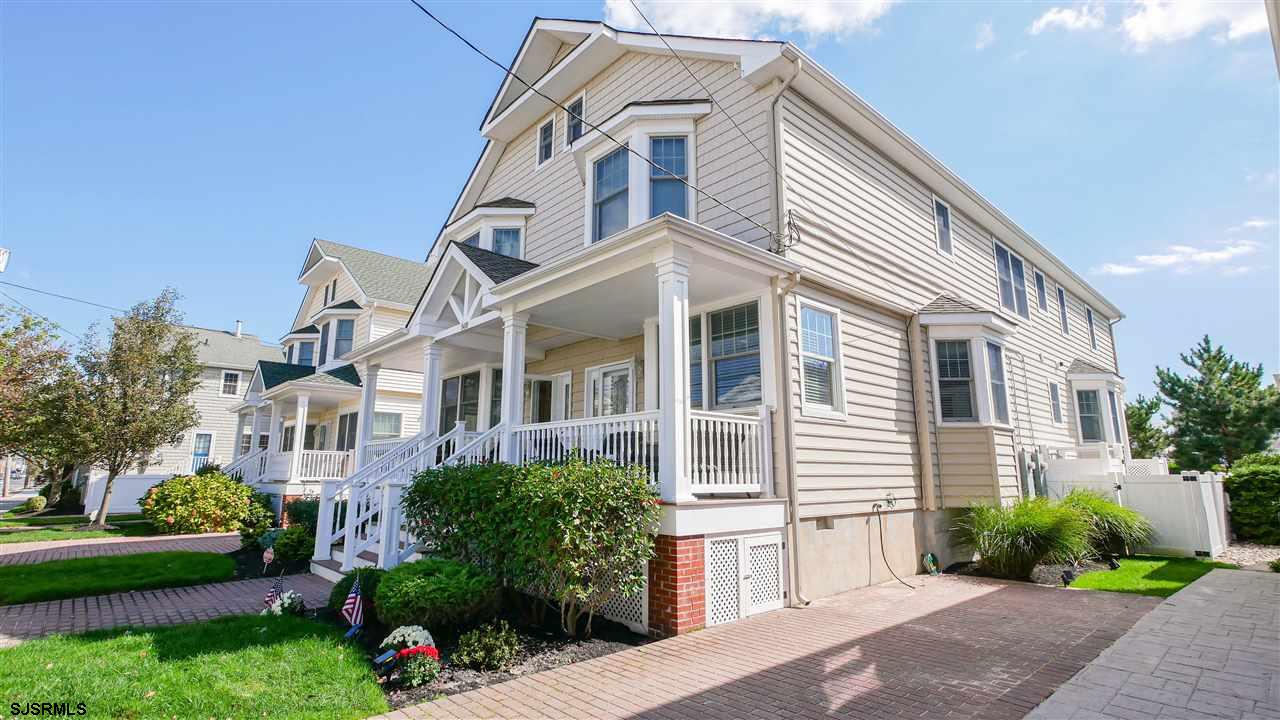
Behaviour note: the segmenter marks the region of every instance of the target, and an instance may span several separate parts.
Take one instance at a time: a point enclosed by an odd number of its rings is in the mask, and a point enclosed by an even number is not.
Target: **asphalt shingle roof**
[[[321,373],[315,373],[315,366],[269,361],[263,361],[258,364],[263,381],[265,391],[285,383],[304,379],[309,384],[322,384],[346,387],[361,387],[361,379],[354,365],[350,364]]]
[[[1113,375],[1116,374],[1112,371],[1080,359],[1074,359],[1068,369],[1068,374],[1106,374]]]
[[[480,208],[518,208],[522,209],[527,208],[531,209],[535,207],[534,203],[510,197],[504,197],[498,199],[477,204],[473,207]]]
[[[260,360],[278,360],[282,355],[282,350],[279,345],[264,344],[257,335],[243,334],[238,339],[232,331],[218,330],[189,326],[183,326],[195,336],[198,361],[204,366],[240,369],[253,369]]]
[[[316,238],[315,243],[326,256],[340,260],[348,270],[359,287],[369,298],[411,306],[415,304],[430,278],[431,268],[427,264],[392,256],[377,252]]]
[[[534,263],[496,253],[476,247],[459,243],[455,243],[463,253],[487,276],[495,283],[501,283],[539,266]]]
[[[319,330],[316,325],[312,324],[292,330],[290,334],[319,334]]]
[[[348,300],[342,302],[333,304],[325,308],[327,310],[335,309],[342,310],[346,309],[355,310],[360,310],[361,306],[354,300]]]
[[[941,294],[931,302],[922,307],[920,313],[963,313],[990,312],[990,310],[947,294]]]

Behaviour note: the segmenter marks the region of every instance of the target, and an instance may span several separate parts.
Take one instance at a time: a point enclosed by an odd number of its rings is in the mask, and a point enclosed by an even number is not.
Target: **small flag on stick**
[[[283,575],[276,578],[270,589],[264,598],[264,607],[271,608],[275,601],[283,595],[284,591]]]
[[[363,603],[361,593],[359,577],[357,576],[345,601],[341,612],[342,616],[354,627],[362,626],[363,618]]]

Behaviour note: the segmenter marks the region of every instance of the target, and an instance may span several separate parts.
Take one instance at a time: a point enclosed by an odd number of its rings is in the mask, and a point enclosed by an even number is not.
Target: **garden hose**
[[[873,505],[873,509],[876,513],[880,531],[879,535],[881,554],[887,568],[891,574],[898,582],[912,590],[917,589],[917,587],[909,584],[900,578],[893,569],[887,558],[884,542],[884,525],[881,512],[882,504],[878,502]]]

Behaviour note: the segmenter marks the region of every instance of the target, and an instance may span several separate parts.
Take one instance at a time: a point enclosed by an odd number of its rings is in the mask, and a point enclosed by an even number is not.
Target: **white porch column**
[[[657,410],[659,406],[658,399],[658,340],[657,319],[643,321],[644,341],[643,376],[644,400],[644,410],[649,411]]]
[[[268,445],[267,450],[269,454],[275,454],[280,452],[280,437],[283,419],[282,407],[278,401],[272,401],[270,423],[268,430]]]
[[[515,426],[520,424],[523,418],[523,390],[525,366],[525,345],[527,329],[527,315],[503,309],[503,377],[501,397],[501,422],[504,427],[500,440],[500,456],[503,461],[513,463],[518,461],[518,454],[512,431]]]
[[[305,439],[305,435],[309,405],[309,394],[298,394],[293,450],[291,455],[289,480],[292,481],[298,478],[301,459]]]
[[[381,368],[379,364],[368,364],[365,369],[362,385],[361,403],[359,411],[354,465],[357,470],[364,465],[365,452],[367,443],[373,438],[373,424],[376,402],[378,379]]]
[[[420,424],[420,432],[439,433],[439,419],[442,365],[442,348],[432,343],[428,343],[423,350],[423,373],[422,404]]]
[[[260,405],[255,405],[252,417],[251,436],[250,453],[255,452],[259,446],[259,430],[261,422],[262,409]]]
[[[658,456],[660,495],[664,502],[686,502],[694,500],[686,467],[686,440],[689,422],[688,383],[689,352],[688,339],[688,260],[677,248],[655,255],[658,297],[658,343],[659,439]]]
[[[243,434],[246,416],[244,412],[237,412],[237,423],[234,437],[233,452],[233,461],[238,459],[242,456],[241,449]]]

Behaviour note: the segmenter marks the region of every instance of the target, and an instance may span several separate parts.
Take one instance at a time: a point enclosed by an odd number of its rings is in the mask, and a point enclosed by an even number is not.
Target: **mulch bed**
[[[236,563],[234,574],[234,580],[240,580],[267,577],[275,577],[282,574],[289,575],[305,573],[310,571],[310,560],[306,559],[287,563],[277,560],[264,568],[262,559],[263,551],[256,543],[248,547],[243,547],[228,554]]]
[[[1074,571],[1076,578],[1087,572],[1109,569],[1105,562],[1091,561],[1086,561],[1077,565],[1063,564],[1040,564],[1033,570],[1031,581],[1035,584],[1046,586],[1063,587],[1062,573],[1069,569]],[[944,572],[967,576],[989,577],[975,562],[957,563],[948,567]]]

